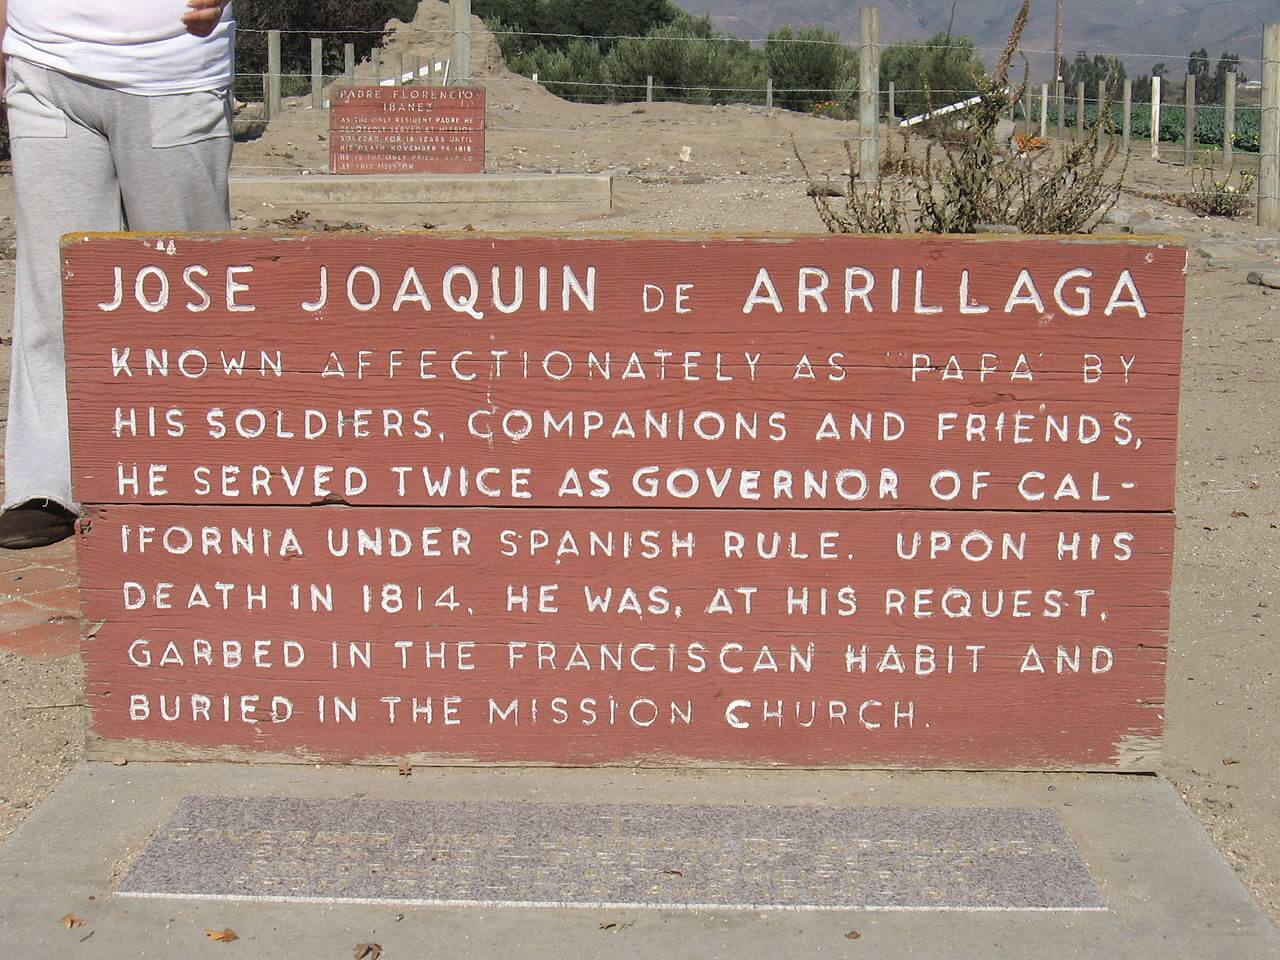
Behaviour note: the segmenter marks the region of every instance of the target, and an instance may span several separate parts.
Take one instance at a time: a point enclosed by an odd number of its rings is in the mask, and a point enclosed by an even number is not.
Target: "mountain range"
[[[1185,71],[1189,51],[1205,47],[1214,63],[1223,51],[1237,52],[1243,59],[1241,73],[1253,80],[1260,75],[1261,35],[1264,20],[1278,17],[1277,0],[1063,0],[1063,52],[1070,59],[1078,50],[1119,56],[1132,74],[1149,72],[1153,63],[1164,62],[1173,77]],[[1002,49],[1020,2],[1011,0],[878,0],[882,42],[924,38],[940,32],[973,37],[989,62]],[[820,25],[832,28],[849,41],[858,38],[859,0],[676,0],[686,11],[709,14],[719,29],[739,37],[761,38],[777,27]],[[1021,42],[1024,50],[1050,51],[1031,55],[1034,70],[1049,70],[1054,36],[1054,0],[1033,0],[1031,16]]]

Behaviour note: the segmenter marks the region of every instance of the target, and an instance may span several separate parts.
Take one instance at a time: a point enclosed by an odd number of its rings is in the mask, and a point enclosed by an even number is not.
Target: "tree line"
[[[811,110],[817,107],[852,112],[857,93],[858,53],[834,31],[820,26],[776,28],[759,47],[717,31],[709,18],[688,15],[666,0],[597,0],[591,4],[566,0],[474,0],[473,9],[493,29],[510,69],[526,76],[536,73],[559,97],[590,102],[623,102],[642,98],[648,77],[653,76],[655,99],[701,103],[762,102],[766,81],[772,79],[776,105],[794,110]],[[895,100],[898,114],[922,113],[928,106],[953,102],[976,88],[984,69],[971,40],[940,34],[928,40],[887,45],[881,52],[881,84],[892,81],[901,92]]]
[[[329,74],[341,73],[343,65],[343,44],[354,43],[357,60],[366,59],[372,49],[381,45],[386,34],[386,24],[393,18],[408,21],[413,19],[420,0],[234,0],[233,9],[240,33],[236,45],[236,71],[242,75],[263,74],[267,69],[267,44],[265,35],[258,31],[273,29],[299,32],[283,32],[281,38],[282,71],[287,74],[305,74],[310,72],[310,30],[319,36],[331,31],[340,31],[332,36],[326,36],[324,71]]]
[[[772,31],[760,47],[718,32],[709,18],[688,15],[666,0],[474,0],[473,8],[495,33],[509,67],[518,74],[538,76],[557,96],[587,102],[624,102],[642,98],[648,77],[653,76],[655,99],[700,103],[761,102],[766,80],[773,80],[776,105],[795,110],[822,108],[852,115],[857,92],[858,52],[835,32],[825,27],[783,27]],[[940,33],[927,39],[885,45],[881,52],[881,87],[895,83],[897,115],[909,116],[964,98],[978,89],[986,70],[971,38]],[[1059,70],[1070,100],[1078,81],[1083,81],[1091,99],[1101,79],[1118,91],[1128,72],[1119,58],[1080,50],[1073,59],[1062,57]],[[1228,71],[1239,68],[1240,55],[1224,51],[1214,68],[1205,48],[1190,52],[1187,72],[1195,75],[1197,103],[1221,103]],[[1159,62],[1132,82],[1134,101],[1150,100],[1151,76],[1162,76],[1169,90],[1168,66]]]
[[[1084,81],[1088,97],[1096,97],[1097,83],[1103,80],[1112,90],[1118,99],[1120,87],[1127,74],[1124,64],[1116,58],[1097,54],[1091,56],[1084,50],[1076,52],[1074,60],[1061,59],[1059,71],[1069,98],[1079,81]],[[1223,102],[1228,72],[1237,70],[1237,81],[1243,83],[1248,78],[1238,70],[1242,60],[1238,53],[1222,52],[1215,69],[1211,69],[1211,57],[1203,47],[1188,54],[1187,74],[1196,76],[1195,96],[1197,104],[1219,104]],[[1180,87],[1183,80],[1172,75],[1164,61],[1152,65],[1151,71],[1135,77],[1132,84],[1132,94],[1135,102],[1150,102],[1153,76],[1162,77],[1162,87],[1167,87],[1170,80]]]
[[[719,32],[708,17],[690,16],[668,0],[473,0],[473,9],[494,32],[510,69],[526,76],[536,73],[559,97],[588,102],[624,102],[643,98],[648,76],[654,79],[656,99],[701,103],[762,102],[766,79],[773,79],[776,106],[803,111],[819,108],[840,115],[856,112],[858,53],[833,30],[818,26],[772,30],[764,44],[757,47]],[[282,34],[283,72],[305,74],[310,70],[309,32],[342,31],[341,41],[354,43],[358,60],[382,43],[389,19],[412,20],[420,0],[235,0],[236,19],[244,32],[237,45],[237,71],[248,76],[266,71],[266,28],[300,32]],[[897,115],[907,117],[963,98],[978,87],[986,71],[972,38],[941,33],[927,39],[885,45],[881,52],[881,86],[895,83]],[[1118,89],[1127,72],[1117,58],[1079,51],[1072,60],[1063,56],[1059,68],[1070,99],[1077,81],[1083,80],[1092,98],[1100,78]],[[1196,76],[1196,100],[1201,103],[1221,103],[1227,72],[1242,63],[1239,55],[1225,51],[1214,66],[1205,48],[1190,52],[1186,71]],[[1176,82],[1162,62],[1133,80],[1134,101],[1149,100],[1153,74]],[[336,74],[342,70],[342,43],[325,43],[325,73]]]

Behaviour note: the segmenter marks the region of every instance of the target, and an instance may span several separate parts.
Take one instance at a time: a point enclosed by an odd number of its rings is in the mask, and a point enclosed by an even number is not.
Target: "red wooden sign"
[[[101,624],[85,649],[96,737],[153,755],[557,763],[643,762],[1011,767],[1151,767],[1162,735],[1184,252],[1158,243],[905,238],[574,239],[397,236],[101,238],[67,241],[64,292],[75,486],[90,515],[80,549],[85,617]]]
[[[446,173],[476,173],[484,170],[485,146],[485,92],[483,88],[453,87],[348,86],[335,88],[330,105],[330,172],[335,174]]]

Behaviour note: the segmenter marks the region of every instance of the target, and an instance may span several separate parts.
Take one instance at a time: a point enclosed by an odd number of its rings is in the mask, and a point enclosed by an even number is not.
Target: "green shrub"
[[[789,26],[770,32],[765,44],[764,55],[767,76],[772,78],[775,91],[775,104],[793,110],[810,110],[814,104],[841,99],[836,92],[852,78],[856,91],[857,55],[843,43],[835,32],[822,27],[809,27],[794,31]]]
[[[935,108],[959,101],[975,94],[981,85],[986,72],[970,38],[937,34],[927,40],[892,44],[885,47],[881,55],[881,86],[886,89],[889,82],[895,83],[895,109],[900,117],[909,117],[921,114],[931,107]]]
[[[1242,172],[1233,184],[1231,172],[1221,179],[1208,170],[1200,170],[1193,182],[1193,189],[1174,201],[1178,204],[1203,216],[1217,216],[1231,218],[1245,214],[1251,207],[1255,193],[1256,179],[1252,173]]]
[[[682,16],[672,24],[655,29],[641,39],[619,40],[603,60],[604,81],[618,86],[612,93],[619,100],[640,99],[648,76],[654,77],[654,99],[702,103],[757,101],[762,96],[764,84],[762,55],[744,41],[719,39],[708,19]]]
[[[565,46],[534,46],[527,52],[516,57],[509,65],[515,72],[527,75],[537,74],[540,82],[547,84],[554,94],[570,99],[589,101],[605,99],[607,91],[601,86],[604,82],[603,59],[599,46],[595,42],[579,39]]]

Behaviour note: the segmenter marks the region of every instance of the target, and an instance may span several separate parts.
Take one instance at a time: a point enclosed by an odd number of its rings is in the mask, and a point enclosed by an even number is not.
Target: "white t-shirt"
[[[230,3],[210,36],[202,38],[189,34],[180,17],[189,9],[185,0],[8,0],[8,25],[3,44],[3,54],[18,57],[69,75],[87,79],[131,94],[158,95],[224,89],[231,85],[235,26]]]

